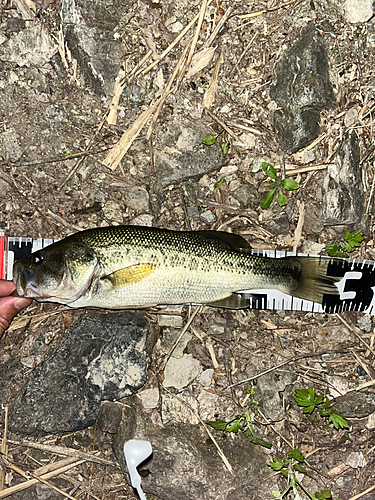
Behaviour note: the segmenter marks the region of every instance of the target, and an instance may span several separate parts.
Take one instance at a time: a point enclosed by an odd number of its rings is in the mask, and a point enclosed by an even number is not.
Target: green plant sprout
[[[203,139],[203,144],[211,146],[212,145],[216,143],[217,138],[225,131],[223,130],[217,134],[210,134],[206,135]],[[225,156],[227,154],[229,149],[229,145],[226,139],[224,133],[223,138],[223,140],[219,143],[222,152]]]
[[[287,205],[288,201],[287,197],[282,193],[282,188],[288,191],[296,190],[300,187],[299,183],[291,179],[284,179],[280,180],[277,176],[275,168],[270,164],[266,162],[262,162],[262,167],[264,174],[275,181],[263,184],[264,186],[271,187],[270,191],[261,199],[260,205],[263,210],[267,209],[271,204],[277,191],[278,192],[277,199],[277,203],[281,206]]]
[[[297,478],[296,473],[306,474],[306,470],[302,464],[306,461],[300,450],[294,449],[288,454],[286,459],[280,459],[276,457],[272,458],[272,460],[266,464],[275,471],[280,472],[287,480],[287,486],[283,492],[276,491],[272,491],[273,498],[277,500],[282,500],[292,489],[295,500],[303,500],[298,490],[298,486],[311,500],[320,500],[331,499],[332,495],[330,490],[323,490],[314,494],[314,495],[309,492]]]
[[[254,421],[254,412],[258,407],[259,401],[254,398],[255,391],[253,388],[249,388],[245,391],[250,395],[250,401],[248,406],[242,413],[237,415],[231,420],[227,422],[220,419],[213,421],[205,422],[215,429],[225,432],[237,433],[240,431],[244,432],[245,436],[250,438],[251,442],[269,449],[272,447],[272,444],[260,438],[255,436],[253,427]]]
[[[73,150],[69,152],[64,150],[63,153],[62,151],[63,156],[67,156],[75,153],[74,152]]]
[[[331,423],[336,430],[350,428],[345,418],[341,413],[331,407],[331,402],[328,400],[324,401],[323,396],[316,396],[315,391],[310,387],[307,389],[295,389],[295,400],[298,406],[304,407],[303,413],[308,414],[312,414],[318,408],[320,417],[324,418],[328,418],[328,423],[323,427],[327,428]]]
[[[326,244],[325,249],[329,256],[334,257],[348,257],[348,253],[353,252],[355,248],[360,246],[360,243],[364,240],[364,236],[361,231],[351,233],[346,231],[345,237],[341,240]]]

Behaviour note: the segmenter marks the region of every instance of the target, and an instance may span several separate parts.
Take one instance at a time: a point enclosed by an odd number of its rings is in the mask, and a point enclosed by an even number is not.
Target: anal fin
[[[244,298],[239,295],[233,293],[233,294],[230,295],[222,299],[204,304],[214,307],[220,307],[230,309],[242,309],[247,308],[251,305],[249,300]]]
[[[155,264],[145,263],[134,265],[123,268],[103,277],[102,280],[108,280],[114,288],[117,288],[135,283],[140,281],[144,279],[150,275],[154,272],[156,267]]]

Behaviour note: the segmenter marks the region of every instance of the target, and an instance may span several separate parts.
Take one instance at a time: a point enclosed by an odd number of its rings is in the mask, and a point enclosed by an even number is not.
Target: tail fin
[[[321,304],[323,299],[323,294],[338,295],[339,291],[335,283],[341,280],[341,277],[327,276],[328,266],[332,261],[332,259],[315,257],[304,257],[286,257],[285,260],[289,260],[289,263],[299,269],[299,278],[296,283],[296,287],[288,292],[293,296]]]

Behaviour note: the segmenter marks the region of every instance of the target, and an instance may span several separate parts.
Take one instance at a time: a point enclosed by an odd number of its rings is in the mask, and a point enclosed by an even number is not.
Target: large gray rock
[[[364,194],[363,190],[361,170],[359,166],[360,156],[358,140],[355,130],[351,130],[344,137],[335,159],[335,163],[329,166],[328,172],[323,183],[323,205],[322,223],[327,226],[342,226],[347,231],[361,229],[364,212]]]
[[[162,145],[161,149],[156,153],[155,164],[157,183],[159,187],[163,187],[173,184],[177,184],[184,180],[191,178],[196,178],[220,168],[224,164],[226,157],[222,153],[218,144],[207,146],[202,143],[203,139],[209,132],[207,124],[200,120],[194,120],[183,119],[173,121],[169,126],[168,130],[161,138]]]
[[[271,490],[275,489],[275,477],[263,483],[259,478],[269,476],[270,469],[265,465],[270,458],[263,449],[250,443],[243,435],[228,435],[219,431],[211,430],[233,468],[233,475],[226,469],[213,443],[208,437],[202,426],[178,423],[162,426],[155,410],[152,414],[142,413],[141,408],[132,405],[124,409],[123,419],[114,438],[114,451],[124,473],[128,475],[123,452],[124,443],[132,438],[149,440],[153,448],[153,456],[140,468],[143,469],[142,487],[145,492],[154,494],[165,500],[194,500],[198,499],[213,500],[237,500],[261,498],[269,498]]]
[[[280,108],[274,114],[274,124],[277,131],[279,143],[286,153],[291,154],[306,146],[319,135],[320,112],[332,106],[334,99],[332,86],[329,79],[328,63],[326,51],[323,41],[313,23],[309,23],[302,31],[298,39],[290,49],[286,51],[275,67],[274,72],[275,83],[270,90],[270,95],[276,102]]]
[[[148,329],[146,320],[138,314],[126,312],[112,314],[90,313],[82,319],[60,346],[50,353],[40,365],[33,370],[24,388],[11,404],[9,410],[9,425],[12,431],[29,434],[56,433],[67,431],[74,432],[93,424],[98,415],[101,400],[117,400],[136,392],[146,381],[144,348]]]
[[[120,43],[115,40],[114,35],[126,5],[120,0],[115,0],[108,2],[101,0],[62,0],[60,13],[66,42],[73,56],[78,62],[79,70],[83,75],[86,83],[90,84],[97,92],[111,94],[114,87],[114,83],[123,62],[122,57]]]

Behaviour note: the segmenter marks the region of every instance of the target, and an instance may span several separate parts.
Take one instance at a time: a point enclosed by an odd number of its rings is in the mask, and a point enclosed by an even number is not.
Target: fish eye
[[[43,256],[38,252],[37,252],[32,255],[32,263],[36,265],[41,264],[43,260]]]

